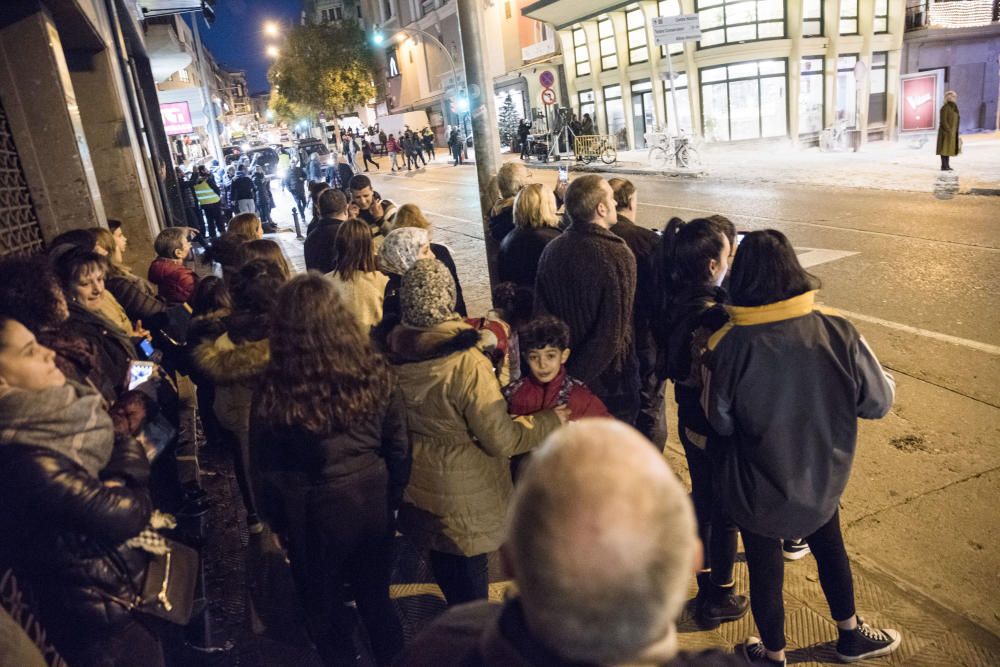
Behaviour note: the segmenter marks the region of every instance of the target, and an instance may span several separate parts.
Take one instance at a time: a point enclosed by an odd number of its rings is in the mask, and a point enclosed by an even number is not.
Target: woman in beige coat
[[[419,547],[430,550],[431,569],[450,606],[488,597],[487,554],[500,546],[512,486],[509,471],[509,457],[532,450],[569,415],[565,406],[514,419],[510,417],[490,363],[478,347],[479,334],[455,313],[455,285],[447,268],[436,259],[418,260],[403,277],[401,291],[402,323],[388,336],[388,349],[406,405],[413,460],[411,476],[399,514],[399,529]]]
[[[382,319],[385,288],[390,278],[376,268],[374,244],[370,229],[366,223],[356,218],[345,221],[341,224],[336,236],[336,256],[334,270],[327,275],[333,282],[344,306],[353,316],[366,336],[372,327]]]

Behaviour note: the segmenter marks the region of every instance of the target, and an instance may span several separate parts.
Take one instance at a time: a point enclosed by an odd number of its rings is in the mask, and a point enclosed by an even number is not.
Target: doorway
[[[633,82],[631,87],[632,93],[632,105],[634,136],[634,144],[636,149],[646,149],[645,133],[653,131],[655,123],[652,90],[652,86],[649,80]]]

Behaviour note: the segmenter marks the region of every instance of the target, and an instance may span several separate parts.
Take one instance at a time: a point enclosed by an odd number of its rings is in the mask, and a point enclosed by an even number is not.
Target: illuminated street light
[[[375,31],[372,36],[372,43],[377,46],[382,44],[385,40],[383,33],[380,31]]]
[[[266,49],[266,55],[272,58],[276,58],[279,56],[280,52],[277,46],[269,45]]]
[[[263,30],[265,34],[269,36],[274,37],[278,36],[279,32],[279,28],[277,22],[269,21],[264,24]]]

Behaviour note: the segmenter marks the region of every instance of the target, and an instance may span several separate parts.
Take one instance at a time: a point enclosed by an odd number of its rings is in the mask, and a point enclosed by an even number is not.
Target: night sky
[[[273,20],[287,23],[300,21],[302,0],[216,0],[216,21],[209,30],[202,21],[200,28],[203,41],[218,62],[230,67],[247,70],[249,92],[254,93],[269,90],[266,73],[271,61],[263,52],[268,41],[262,31],[264,21]]]

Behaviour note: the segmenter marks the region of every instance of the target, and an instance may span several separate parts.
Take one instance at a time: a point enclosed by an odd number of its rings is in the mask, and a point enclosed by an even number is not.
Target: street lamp
[[[273,45],[269,45],[266,49],[266,55],[272,58],[276,58],[279,56],[280,52],[277,46]]]
[[[279,28],[277,22],[269,21],[264,24],[263,29],[264,33],[269,36],[273,37],[277,37],[279,34]]]

